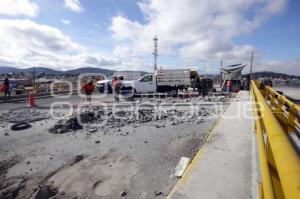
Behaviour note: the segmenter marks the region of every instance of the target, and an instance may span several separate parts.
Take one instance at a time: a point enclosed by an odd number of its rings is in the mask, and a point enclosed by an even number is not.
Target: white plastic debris
[[[190,158],[185,157],[181,157],[181,158],[177,166],[176,167],[175,172],[175,176],[179,178],[182,177],[186,169],[186,168],[190,161]]]

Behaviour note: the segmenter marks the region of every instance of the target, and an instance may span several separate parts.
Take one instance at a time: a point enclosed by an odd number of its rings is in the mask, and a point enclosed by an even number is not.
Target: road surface
[[[67,103],[71,103],[72,105],[76,105],[80,104],[83,100],[83,96],[79,96],[78,94],[75,94],[70,96],[60,95],[59,97],[55,97],[41,98],[35,99],[36,106],[42,108],[47,108],[51,107],[51,104],[56,103],[62,102]],[[28,106],[28,101],[26,100],[21,100],[23,101],[12,102],[0,103],[0,110],[3,111],[29,107]],[[93,102],[107,102],[109,103],[114,101],[112,94],[107,94],[103,95],[95,95],[93,99]]]
[[[143,109],[128,110],[122,108],[115,110],[105,126],[97,126],[99,123],[92,123],[83,129],[59,134],[50,133],[49,131],[59,120],[51,117],[39,121],[31,122],[32,127],[28,129],[19,131],[12,131],[10,121],[15,120],[42,118],[47,118],[51,104],[60,101],[66,102],[76,105],[83,100],[78,96],[72,96],[67,99],[61,99],[49,98],[36,100],[36,104],[45,108],[25,108],[28,102],[6,103],[0,104],[2,111],[0,118],[1,131],[0,136],[0,198],[30,198],[35,195],[46,194],[60,198],[121,198],[125,197],[130,198],[165,198],[178,180],[174,175],[175,167],[182,156],[192,158],[205,141],[208,134],[218,119],[220,112],[227,106],[221,101],[212,102],[212,99],[201,98],[185,99],[172,98],[160,99],[149,102],[159,105],[163,103],[171,105],[180,101],[187,104],[191,102],[209,101],[217,106],[197,105],[196,112],[192,112],[190,107],[174,107],[169,110]],[[111,103],[114,98],[110,95],[100,99],[92,99],[95,101]],[[215,107],[224,107],[221,110]]]

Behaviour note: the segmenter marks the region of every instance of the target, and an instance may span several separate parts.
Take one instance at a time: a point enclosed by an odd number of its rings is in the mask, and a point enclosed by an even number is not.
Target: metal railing
[[[251,81],[251,88],[255,120],[255,127],[258,146],[258,151],[261,175],[260,194],[260,198],[265,199],[295,199],[300,198],[300,158],[297,152],[297,146],[290,140],[290,134],[299,133],[299,119],[300,107],[269,87],[261,84],[257,81]]]

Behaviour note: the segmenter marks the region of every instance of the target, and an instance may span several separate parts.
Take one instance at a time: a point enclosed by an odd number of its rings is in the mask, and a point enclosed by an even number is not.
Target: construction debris
[[[127,109],[129,108],[119,108],[113,111],[113,110],[104,111],[103,109],[99,108],[93,108],[86,110],[76,111],[71,115],[58,121],[53,127],[49,129],[49,132],[56,134],[60,134],[73,131],[80,130],[84,128],[89,132],[92,133],[96,132],[98,128],[98,130],[102,130],[107,133],[118,132],[122,130],[119,128],[126,126],[132,126],[135,128],[145,123],[151,126],[155,126],[157,128],[162,128],[172,125],[177,125],[185,122],[189,122],[198,123],[202,121],[211,115],[209,107],[198,107],[194,110],[189,107],[183,107],[169,108],[169,107],[160,109],[148,108],[141,108],[137,110]]]
[[[175,176],[180,178],[181,177],[183,176],[185,170],[186,170],[188,163],[189,165],[190,159],[190,158],[185,157],[181,157],[181,158],[177,166],[176,167],[175,172]]]

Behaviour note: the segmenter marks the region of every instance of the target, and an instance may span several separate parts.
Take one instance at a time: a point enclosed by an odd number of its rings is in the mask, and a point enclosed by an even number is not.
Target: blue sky
[[[153,59],[151,54],[153,49],[153,36],[158,34],[159,42],[159,65],[168,68],[195,68],[204,73],[218,73],[219,64],[221,59],[225,64],[242,63],[248,64],[251,51],[255,53],[255,71],[268,70],[300,75],[300,16],[299,12],[300,2],[296,0],[234,0],[230,1],[214,0],[161,0],[52,0],[0,0],[0,41],[2,45],[0,49],[0,65],[7,65],[19,67],[31,67],[35,65],[44,66],[64,70],[87,66],[123,70],[137,70],[152,71]]]
[[[300,15],[299,11],[300,7],[300,1],[294,0],[289,1],[288,5],[284,12],[273,17],[269,20],[265,22],[262,26],[254,31],[248,35],[243,35],[239,37],[234,41],[241,44],[246,43],[250,43],[263,52],[265,60],[271,60],[275,59],[278,60],[299,59],[300,53],[300,36],[299,38],[300,30]]]

